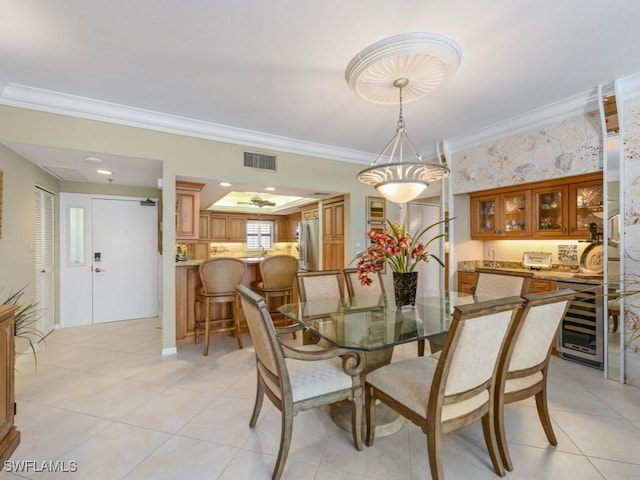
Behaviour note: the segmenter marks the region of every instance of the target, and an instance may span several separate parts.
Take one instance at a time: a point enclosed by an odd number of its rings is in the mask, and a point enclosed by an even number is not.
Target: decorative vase
[[[418,272],[393,272],[393,280],[396,306],[399,308],[407,305],[414,306],[416,297]]]

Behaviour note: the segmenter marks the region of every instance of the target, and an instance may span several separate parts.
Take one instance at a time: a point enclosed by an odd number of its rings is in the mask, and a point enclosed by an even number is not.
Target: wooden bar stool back
[[[265,298],[265,303],[269,312],[276,315],[276,308],[283,304],[292,303],[293,299],[293,292],[295,276],[299,266],[298,259],[291,255],[273,255],[265,258],[260,262],[259,267],[261,278],[262,280],[252,285],[252,289]],[[274,320],[279,324],[283,325],[291,323],[287,320],[286,323],[280,320],[285,318],[278,314]]]
[[[234,288],[241,282],[247,266],[244,261],[229,257],[221,257],[207,260],[202,262],[199,267],[199,272],[203,287],[196,292],[195,317],[195,341],[198,342],[198,331],[204,331],[204,356],[208,355],[209,342],[210,334],[232,332],[236,338],[239,348],[243,348],[238,312],[239,300]],[[211,304],[219,304],[219,310],[225,312],[218,317],[218,310],[214,312],[217,318],[212,318]]]

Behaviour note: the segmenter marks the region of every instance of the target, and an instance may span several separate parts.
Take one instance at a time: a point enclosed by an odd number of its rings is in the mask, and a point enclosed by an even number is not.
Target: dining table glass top
[[[472,295],[452,291],[430,290],[416,298],[415,307],[397,308],[393,302],[381,295],[377,296],[323,299],[283,305],[277,309],[280,313],[304,326],[314,333],[337,347],[366,351],[371,351],[391,347],[395,345],[422,340],[447,332],[452,318],[453,309],[457,305],[473,303],[482,300]]]

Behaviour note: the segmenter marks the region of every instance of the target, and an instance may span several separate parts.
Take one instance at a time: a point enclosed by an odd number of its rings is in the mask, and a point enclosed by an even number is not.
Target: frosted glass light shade
[[[396,203],[405,203],[413,200],[416,198],[426,189],[427,185],[423,183],[415,182],[390,182],[388,183],[380,184],[375,187],[377,191],[387,199]]]

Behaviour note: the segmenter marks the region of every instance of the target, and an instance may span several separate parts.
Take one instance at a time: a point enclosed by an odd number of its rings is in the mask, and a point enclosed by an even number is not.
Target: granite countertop
[[[490,262],[480,261],[462,261],[458,263],[458,271],[476,272],[476,269],[489,270],[515,272],[520,272],[525,273],[533,278],[547,280],[589,284],[603,284],[603,279],[602,275],[590,275],[581,273],[579,268],[553,265],[551,269],[533,270],[530,268],[523,267],[521,263],[515,262],[497,262],[496,268],[492,267]]]
[[[183,261],[176,261],[175,263],[176,267],[191,266],[197,266],[201,264],[204,260],[187,260]],[[265,257],[234,257],[244,261],[248,265],[257,265]]]

